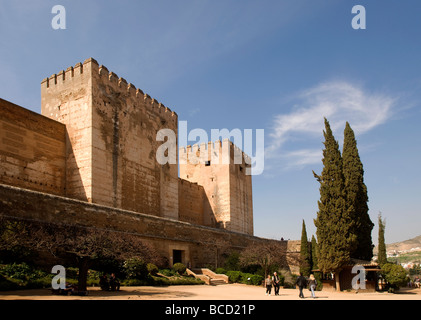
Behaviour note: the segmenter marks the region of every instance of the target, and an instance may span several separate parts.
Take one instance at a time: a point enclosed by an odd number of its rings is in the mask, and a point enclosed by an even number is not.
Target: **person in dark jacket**
[[[110,286],[108,280],[107,281],[107,276],[104,274],[100,279],[99,284],[102,290],[106,291],[110,290]]]
[[[280,285],[280,280],[278,274],[277,276],[277,272],[274,272],[274,274],[272,278],[273,285],[275,292],[275,296],[278,295],[279,295]]]
[[[303,288],[306,287],[307,283],[307,281],[305,277],[303,275],[301,271],[299,277],[297,277],[296,284],[299,288],[299,296],[300,298],[304,298],[303,292]]]
[[[117,278],[116,278],[114,273],[112,273],[109,279],[109,283],[111,291],[119,291],[120,289],[120,283]]]

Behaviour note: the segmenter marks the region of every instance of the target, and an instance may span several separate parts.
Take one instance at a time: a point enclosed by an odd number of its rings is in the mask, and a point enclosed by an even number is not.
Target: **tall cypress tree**
[[[320,199],[318,203],[319,210],[316,218],[314,222],[317,229],[316,233],[318,241],[318,261],[319,269],[324,272],[331,272],[336,273],[336,277],[337,289],[340,290],[339,279],[339,273],[344,265],[350,261],[350,253],[354,250],[356,239],[355,235],[351,233],[353,226],[352,218],[346,204],[344,176],[343,175],[343,165],[338,143],[334,137],[329,122],[325,119],[324,143],[323,158],[323,169],[321,175],[313,174],[320,184]]]
[[[382,216],[379,212],[378,219],[379,230],[378,239],[378,264],[381,266],[387,263],[386,245],[385,242],[385,220],[382,220]]]
[[[372,251],[373,247],[371,233],[374,226],[368,214],[368,201],[367,188],[364,182],[364,171],[362,162],[361,162],[354,133],[347,121],[344,132],[344,140],[342,156],[343,162],[343,169],[346,199],[347,207],[353,220],[354,226],[351,232],[356,235],[356,245],[355,250],[351,253],[351,257],[364,260],[371,260],[373,255]]]
[[[318,263],[317,252],[318,248],[317,242],[314,236],[315,235],[312,235],[311,244],[311,248],[312,264],[312,268],[314,269],[318,269]]]
[[[309,245],[307,235],[306,228],[304,220],[303,219],[302,228],[301,244],[300,257],[300,272],[302,272],[304,276],[309,276],[311,271],[311,261],[310,256]]]

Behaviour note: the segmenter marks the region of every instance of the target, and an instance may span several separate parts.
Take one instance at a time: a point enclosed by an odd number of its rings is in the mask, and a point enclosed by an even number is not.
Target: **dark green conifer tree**
[[[385,242],[385,220],[382,219],[382,215],[379,212],[378,219],[379,232],[378,237],[378,264],[381,266],[387,263],[386,245]]]
[[[331,272],[335,273],[337,289],[340,290],[339,279],[339,273],[344,265],[350,261],[350,253],[355,250],[356,236],[352,234],[353,226],[352,218],[346,204],[345,187],[343,172],[343,165],[338,143],[334,137],[329,122],[325,119],[324,143],[325,147],[323,151],[323,169],[321,175],[313,174],[320,184],[320,199],[318,203],[319,210],[316,218],[314,222],[317,229],[316,233],[318,241],[318,263],[319,269],[324,272]]]
[[[355,250],[351,253],[351,257],[364,260],[371,260],[373,255],[372,251],[373,247],[371,234],[374,225],[371,220],[368,213],[368,199],[367,188],[364,182],[364,171],[362,162],[361,162],[354,133],[347,121],[344,133],[344,141],[342,154],[344,182],[345,188],[346,204],[354,223],[352,233],[356,235],[356,245]]]
[[[300,257],[300,272],[302,272],[304,276],[309,276],[311,271],[311,263],[309,245],[307,235],[306,228],[304,220],[303,219],[302,228],[301,244]]]
[[[311,247],[312,265],[312,269],[318,269],[317,249],[317,243],[316,239],[313,234],[312,236],[311,243]]]

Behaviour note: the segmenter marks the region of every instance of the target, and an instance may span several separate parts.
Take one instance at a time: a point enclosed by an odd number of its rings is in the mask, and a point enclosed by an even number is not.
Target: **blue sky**
[[[301,223],[305,220],[309,236],[315,233],[313,220],[316,216],[319,187],[311,172],[321,173],[321,151],[323,147],[323,116],[327,117],[341,146],[345,121],[349,121],[356,134],[370,200],[370,215],[374,223],[373,240],[377,244],[377,217],[380,210],[386,221],[386,242],[390,243],[421,235],[421,125],[421,17],[421,2],[417,0],[394,1],[328,0],[248,1],[244,0],[100,1],[63,0],[59,1],[0,0],[0,97],[40,113],[40,83],[42,79],[92,57],[112,71],[178,113],[180,120],[188,121],[189,128],[218,129],[264,129],[266,153],[264,174],[253,177],[254,223],[256,236],[273,238],[300,239]],[[355,30],[351,27],[352,7],[359,4],[366,8],[366,30]],[[54,5],[63,5],[66,10],[66,30],[54,30],[50,24],[55,15],[50,12]]]

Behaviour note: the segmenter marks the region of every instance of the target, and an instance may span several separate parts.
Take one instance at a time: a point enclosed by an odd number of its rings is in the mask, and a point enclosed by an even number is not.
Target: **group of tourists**
[[[410,280],[409,279],[408,286],[408,287],[413,288],[413,287],[415,288],[419,288],[421,287],[421,283],[419,277],[418,276],[414,278],[416,279]]]
[[[102,290],[107,291],[119,291],[120,289],[120,283],[118,279],[116,277],[114,273],[112,273],[108,280],[107,277],[107,275],[105,274],[100,278],[100,282],[99,283]]]
[[[271,295],[272,287],[272,286],[274,287],[275,295],[279,295],[280,284],[280,280],[278,274],[277,276],[277,272],[274,272],[273,276],[270,275],[270,273],[265,281],[266,291],[266,295]]]
[[[311,296],[312,298],[316,298],[315,296],[315,292],[317,284],[317,282],[313,274],[311,274],[308,280],[304,277],[302,273],[300,271],[300,275],[297,277],[295,285],[296,284],[298,286],[299,290],[299,296],[300,298],[304,298],[303,289],[307,287],[308,287],[311,292]],[[280,284],[280,280],[278,275],[277,274],[275,271],[271,277],[270,273],[265,281],[266,291],[266,295],[271,295],[272,287],[274,288],[275,296],[279,295]]]

